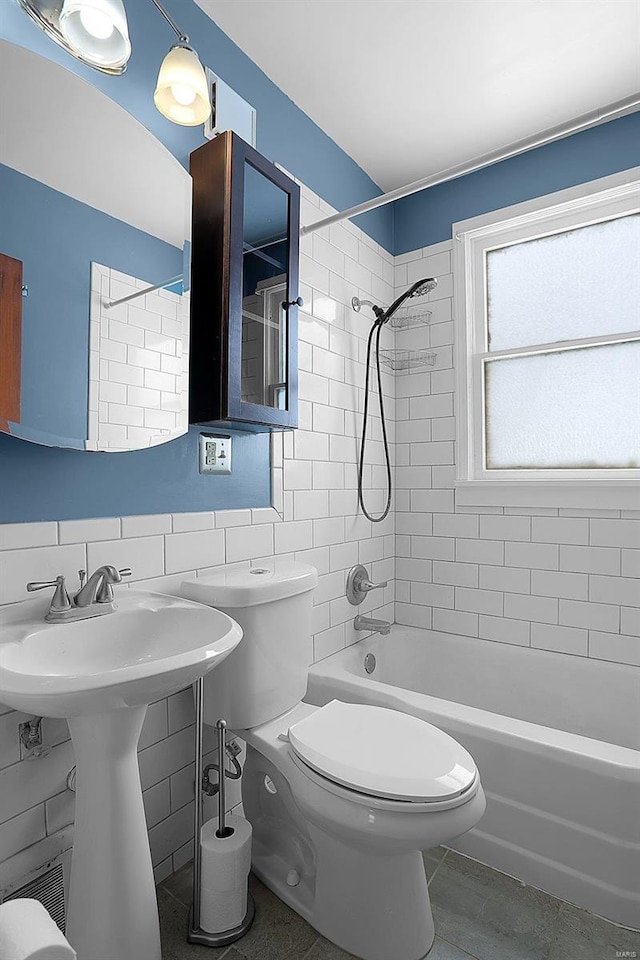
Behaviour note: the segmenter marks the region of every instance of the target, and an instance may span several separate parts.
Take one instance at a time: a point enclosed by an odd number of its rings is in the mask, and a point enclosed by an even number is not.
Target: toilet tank
[[[238,730],[254,727],[278,716],[295,706],[303,697],[306,691],[308,666],[312,661],[311,619],[314,589],[317,583],[317,571],[311,565],[290,561],[273,561],[249,568],[232,568],[182,582],[181,593],[184,597],[222,610],[239,623],[243,631],[243,639],[227,658],[204,677],[204,721],[211,725],[223,717],[230,728]]]

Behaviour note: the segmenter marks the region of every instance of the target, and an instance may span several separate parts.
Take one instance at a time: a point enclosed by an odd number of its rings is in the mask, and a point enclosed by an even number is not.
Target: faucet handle
[[[372,590],[384,588],[388,585],[388,581],[377,583],[372,582],[364,565],[359,564],[351,568],[347,577],[346,590],[346,596],[350,603],[354,605],[358,605],[362,603],[367,594]]]
[[[26,590],[29,592],[33,592],[48,588],[49,587],[56,587],[59,579],[54,580],[49,582],[28,582],[26,585]]]
[[[121,582],[122,578],[126,576],[130,576],[132,572],[131,568],[127,567],[117,570],[112,567],[104,568],[110,572],[110,576],[103,577],[96,595],[96,601],[99,603],[110,603],[114,601],[114,596],[112,584]]]
[[[55,587],[55,591],[50,606],[50,612],[55,611],[57,612],[71,608],[71,602],[65,584],[65,577],[60,575],[54,581],[46,582],[31,582],[27,583],[26,588],[28,592],[33,592],[50,587]]]
[[[366,592],[372,591],[372,590],[384,588],[388,585],[388,581],[382,581],[379,583],[374,583],[368,579],[360,582],[360,589]]]

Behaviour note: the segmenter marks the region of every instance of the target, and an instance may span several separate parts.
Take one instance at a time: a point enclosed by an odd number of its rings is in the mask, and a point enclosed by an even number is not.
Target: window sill
[[[640,482],[632,480],[593,481],[556,481],[548,480],[531,481],[455,480],[457,506],[499,506],[591,509],[640,510]]]

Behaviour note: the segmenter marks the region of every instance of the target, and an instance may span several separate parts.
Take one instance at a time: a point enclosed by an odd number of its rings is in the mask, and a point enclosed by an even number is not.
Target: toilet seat
[[[367,796],[416,803],[439,802],[456,798],[468,791],[478,777],[475,763],[467,751],[449,735],[423,720],[394,710],[370,705],[345,703],[335,699],[288,728],[288,739],[292,750],[298,759],[328,780]]]

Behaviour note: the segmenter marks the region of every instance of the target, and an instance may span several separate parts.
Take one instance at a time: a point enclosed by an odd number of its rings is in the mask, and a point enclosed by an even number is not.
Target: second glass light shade
[[[211,112],[207,83],[203,67],[195,51],[186,45],[175,45],[169,52],[164,59],[159,72],[154,98],[154,102],[158,110],[168,119],[180,125],[196,126],[205,122]]]
[[[86,62],[100,69],[123,68],[131,55],[131,47],[126,16],[122,0],[64,0],[59,18],[60,30],[68,45]]]

